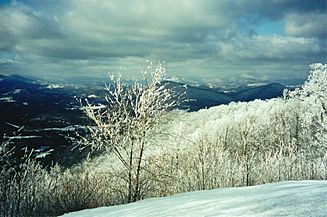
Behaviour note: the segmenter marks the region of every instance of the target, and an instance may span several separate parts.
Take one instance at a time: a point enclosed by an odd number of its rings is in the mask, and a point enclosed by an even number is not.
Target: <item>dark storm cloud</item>
[[[0,55],[0,60],[4,61],[14,56],[17,63],[17,69],[23,67],[25,71],[31,73],[35,72],[54,73],[61,71],[69,75],[73,73],[87,73],[92,72],[103,73],[119,65],[127,68],[136,63],[142,63],[145,59],[166,60],[174,70],[176,74],[193,76],[197,73],[207,76],[223,75],[251,70],[247,64],[256,65],[271,64],[264,73],[276,76],[283,66],[289,67],[295,64],[307,64],[307,62],[326,60],[326,28],[322,28],[326,23],[326,1],[288,0],[251,0],[220,1],[180,0],[151,1],[143,0],[138,1],[124,0],[101,1],[75,0],[64,1],[36,0],[23,0],[0,7],[0,51],[7,55]],[[256,29],[258,25],[264,25],[267,20],[273,22],[277,21],[284,24],[285,33],[281,35],[256,35]],[[9,68],[14,72],[14,67]],[[1,64],[0,70],[4,68]]]

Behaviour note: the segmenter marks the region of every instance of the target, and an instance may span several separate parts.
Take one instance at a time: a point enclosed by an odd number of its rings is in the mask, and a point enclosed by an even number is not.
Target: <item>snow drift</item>
[[[84,210],[63,215],[66,217],[86,217],[95,216],[99,217],[114,216],[204,216],[307,216],[327,216],[327,181],[289,181],[287,182],[281,182],[256,186],[233,188],[226,188],[202,191],[183,193],[168,197],[154,198],[123,205]]]

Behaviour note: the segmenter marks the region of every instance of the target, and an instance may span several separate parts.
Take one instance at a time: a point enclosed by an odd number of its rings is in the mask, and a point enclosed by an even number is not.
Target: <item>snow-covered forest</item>
[[[0,150],[1,177],[0,184],[0,216],[33,216],[58,215],[83,209],[129,203],[152,197],[161,197],[183,192],[229,187],[249,186],[291,180],[327,180],[327,64],[316,63],[311,65],[310,75],[302,87],[291,91],[285,89],[283,98],[234,103],[201,110],[197,112],[187,112],[174,109],[179,102],[185,100],[182,93],[166,88],[162,81],[165,77],[165,68],[160,64],[156,66],[149,65],[143,72],[144,80],[126,83],[118,77],[111,77],[113,85],[106,87],[108,92],[106,98],[108,104],[103,106],[93,105],[81,99],[81,106],[94,124],[89,127],[90,135],[82,136],[78,142],[81,150],[88,152],[88,157],[81,163],[69,168],[54,166],[44,169],[30,157],[29,153],[19,159],[13,159],[10,141],[4,141]]]

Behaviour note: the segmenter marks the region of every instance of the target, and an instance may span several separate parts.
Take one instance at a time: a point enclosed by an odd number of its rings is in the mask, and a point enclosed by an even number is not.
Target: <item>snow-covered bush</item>
[[[54,216],[60,215],[64,213],[90,208],[115,204],[113,201],[111,193],[107,187],[109,182],[111,182],[110,178],[105,174],[91,172],[87,170],[76,170],[73,168],[67,169],[63,169],[58,166],[56,166],[49,170],[44,177],[44,185],[47,189],[40,193],[43,200],[39,207],[38,213],[43,213],[47,215]]]
[[[15,146],[11,143],[10,139],[3,137],[0,147],[0,216],[35,216],[36,212],[35,212],[42,200],[42,194],[44,186],[44,180],[45,170],[43,170],[39,164],[31,159],[31,152],[26,149],[21,157],[17,158],[17,151]]]
[[[105,205],[118,204],[114,200],[111,193],[107,189],[108,183],[112,181],[106,174],[92,173],[85,171],[74,170],[74,168],[64,170],[56,166],[48,170],[43,167],[31,157],[32,152],[27,151],[18,159],[15,147],[10,143],[10,139],[4,139],[0,146],[0,216],[11,217],[40,216],[56,216],[64,213],[88,208],[92,208]]]

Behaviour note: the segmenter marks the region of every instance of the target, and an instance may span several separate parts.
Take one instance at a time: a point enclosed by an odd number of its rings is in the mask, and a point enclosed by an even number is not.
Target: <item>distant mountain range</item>
[[[97,104],[104,103],[104,97],[105,92],[103,84],[92,83],[92,85],[87,85],[84,83],[64,83],[58,84],[30,79],[16,75],[8,76],[4,76],[0,75],[0,136],[7,134],[9,135],[16,131],[22,126],[25,128],[13,140],[17,145],[24,146],[29,146],[36,149],[41,147],[45,150],[47,149],[63,150],[71,145],[69,138],[77,132],[83,131],[83,125],[89,125],[90,123],[84,113],[79,109],[80,105],[76,98],[80,99],[87,98],[92,102]],[[223,104],[227,104],[233,101],[251,101],[255,99],[268,99],[281,96],[286,87],[278,83],[274,83],[266,85],[254,87],[241,87],[237,88],[233,91],[225,92],[220,89],[201,86],[197,87],[182,83],[170,81],[165,81],[164,84],[175,91],[182,91],[186,93],[184,98],[192,100],[182,103],[180,108],[193,111]]]
[[[8,139],[10,136],[10,141],[15,144],[18,149],[25,147],[31,148],[41,151],[47,151],[51,149],[56,150],[56,153],[47,157],[46,161],[50,161],[60,156],[62,152],[70,147],[72,142],[70,138],[75,135],[77,131],[84,130],[79,126],[89,124],[88,120],[80,109],[74,109],[80,106],[77,100],[74,98],[75,92],[68,88],[53,88],[58,86],[51,84],[29,79],[19,76],[14,75],[12,76],[0,76],[0,144],[2,139]]]
[[[78,101],[74,98],[75,93],[68,89],[58,88],[54,88],[50,85],[42,83],[19,76],[13,75],[15,76],[0,76],[0,125],[4,122],[12,122],[17,125],[23,125],[27,127],[31,126],[34,128],[35,126],[42,127],[62,127],[72,123],[79,123],[75,119],[80,119],[81,112],[72,111],[70,108],[78,106]]]
[[[240,87],[235,89],[235,91],[224,92],[219,89],[201,86],[202,87],[194,87],[189,85],[176,82],[169,81],[165,83],[168,87],[178,92],[185,91],[185,99],[191,99],[191,101],[183,103],[182,107],[187,109],[190,111],[196,111],[200,109],[207,108],[223,104],[228,104],[231,102],[239,102],[237,101],[247,102],[252,101],[256,99],[262,99],[262,100],[274,98],[282,96],[283,90],[287,87],[278,83],[273,83],[261,86],[253,87]]]
[[[104,86],[95,84],[88,86],[84,84],[57,84],[42,82],[15,75],[9,76],[4,76],[0,75],[0,127],[3,123],[12,122],[16,125],[23,125],[27,127],[31,126],[32,128],[39,127],[65,127],[68,125],[76,125],[85,123],[85,117],[79,109],[79,104],[76,98],[82,99],[88,97],[96,103],[104,103],[103,97],[105,93]],[[265,85],[253,87],[239,87],[232,91],[225,92],[219,89],[202,86],[196,87],[181,83],[170,81],[164,81],[168,88],[172,89],[177,92],[185,92],[185,99],[192,99],[188,102],[181,103],[182,108],[186,108],[190,111],[196,111],[201,109],[228,103],[235,101],[251,101],[257,99],[268,99],[281,96],[286,87],[278,83],[273,83]]]

